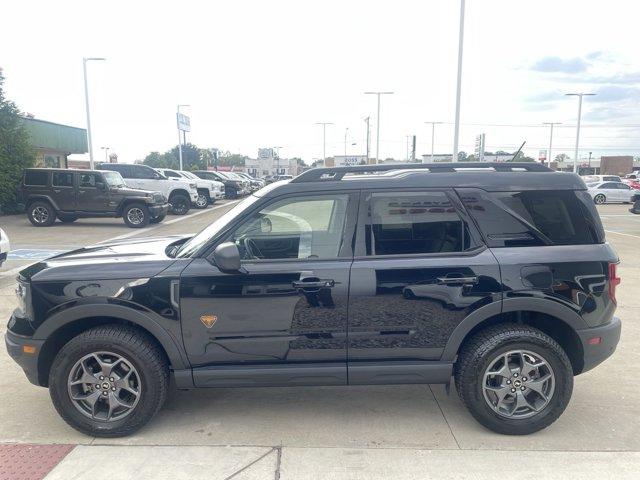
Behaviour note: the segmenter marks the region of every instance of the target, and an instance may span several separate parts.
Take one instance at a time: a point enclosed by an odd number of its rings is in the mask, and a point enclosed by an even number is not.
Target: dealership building
[[[88,150],[86,129],[74,127],[42,120],[26,116],[23,120],[25,128],[29,134],[31,146],[35,149],[36,155],[36,161],[35,165],[38,167],[59,168],[69,168],[69,155],[76,154],[86,154]]]

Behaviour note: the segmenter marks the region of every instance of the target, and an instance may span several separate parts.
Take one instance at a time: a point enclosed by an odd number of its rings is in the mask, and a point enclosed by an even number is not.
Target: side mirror
[[[95,184],[98,190],[102,191],[106,191],[107,189],[106,183],[102,182],[96,182],[96,184]]]
[[[226,242],[217,246],[213,253],[213,261],[220,270],[224,272],[239,272],[241,269],[241,263],[240,254],[237,245],[232,242]]]

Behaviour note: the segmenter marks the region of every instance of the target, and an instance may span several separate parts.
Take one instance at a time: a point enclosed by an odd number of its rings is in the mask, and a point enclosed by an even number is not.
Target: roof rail
[[[400,170],[427,170],[433,173],[440,173],[445,172],[450,173],[468,169],[476,170],[489,169],[493,171],[504,172],[522,171],[531,172],[552,172],[553,170],[541,164],[533,162],[507,162],[503,163],[493,162],[451,162],[447,163],[431,163],[427,164],[419,163],[391,164],[362,165],[338,167],[333,167],[313,168],[302,173],[290,181],[296,183],[322,181],[333,181],[340,180],[348,173],[361,173],[380,172]]]

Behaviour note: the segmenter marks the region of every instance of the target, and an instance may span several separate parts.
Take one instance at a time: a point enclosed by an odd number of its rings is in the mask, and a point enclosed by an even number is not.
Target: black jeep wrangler
[[[122,217],[126,225],[133,228],[145,227],[150,223],[159,223],[165,218],[169,206],[167,201],[161,193],[128,188],[119,173],[110,171],[33,168],[25,170],[20,188],[21,199],[25,206],[28,218],[33,225],[38,227],[51,226],[57,218],[64,223],[72,222],[79,218],[102,217]]]
[[[20,304],[11,317],[6,335],[7,349],[32,383],[49,388],[55,408],[72,427],[94,436],[127,436],[146,423],[163,407],[171,376],[179,389],[208,387],[449,383],[453,378],[458,395],[474,417],[486,427],[503,434],[527,434],[547,427],[563,413],[572,394],[573,377],[594,367],[612,354],[620,338],[621,322],[615,317],[618,256],[605,241],[604,230],[584,183],[576,174],[553,172],[535,163],[489,164],[484,163],[364,166],[312,169],[286,183],[273,184],[246,198],[195,236],[129,240],[72,251],[30,266],[19,273],[17,293]]]

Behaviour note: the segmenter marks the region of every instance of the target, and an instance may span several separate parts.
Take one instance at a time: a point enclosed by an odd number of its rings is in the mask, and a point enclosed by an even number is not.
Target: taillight
[[[608,277],[609,282],[608,285],[609,295],[612,301],[617,305],[616,294],[616,287],[621,283],[621,278],[617,276],[617,263],[608,263]]]

